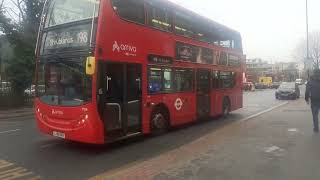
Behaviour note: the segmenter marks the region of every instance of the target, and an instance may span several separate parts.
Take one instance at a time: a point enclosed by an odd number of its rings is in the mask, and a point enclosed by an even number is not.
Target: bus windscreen
[[[99,8],[99,1],[97,0],[52,0],[49,4],[48,8],[48,12],[46,16],[46,23],[45,27],[50,27],[68,23],[79,21],[92,18],[93,17],[97,17]]]

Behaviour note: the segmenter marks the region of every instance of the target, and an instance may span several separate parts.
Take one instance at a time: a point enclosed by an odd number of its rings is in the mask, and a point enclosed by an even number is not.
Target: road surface
[[[237,122],[253,115],[284,103],[286,101],[279,101],[274,99],[274,90],[263,90],[265,91],[247,92],[244,93],[244,108],[232,113],[230,117],[226,119],[217,119],[174,130],[160,137],[149,137],[137,138],[111,145],[95,146],[97,145],[87,145],[65,141],[48,136],[39,133],[32,118],[23,118],[12,121],[0,120],[0,179],[19,177],[23,179],[87,179],[103,173],[112,171],[153,158],[179,148],[209,134],[229,126]]]

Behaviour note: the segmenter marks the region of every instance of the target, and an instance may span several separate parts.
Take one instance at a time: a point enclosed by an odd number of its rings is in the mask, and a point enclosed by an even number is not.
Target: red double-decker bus
[[[37,97],[35,101],[35,111],[37,124],[41,132],[69,140],[87,143],[102,144],[138,135],[152,133],[156,134],[164,132],[169,128],[215,116],[225,115],[242,107],[242,82],[245,57],[242,51],[241,37],[239,33],[222,25],[194,13],[169,1],[162,0],[47,0],[43,12],[36,52],[37,56]]]

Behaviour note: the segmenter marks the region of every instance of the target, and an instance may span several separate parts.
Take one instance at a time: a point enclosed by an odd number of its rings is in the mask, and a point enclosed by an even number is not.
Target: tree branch
[[[13,1],[15,0],[10,0],[16,7],[19,11],[19,16],[18,17],[20,22],[23,20],[25,20],[25,15],[22,7],[23,1],[24,0],[19,0]]]
[[[0,10],[2,10],[4,2],[4,0],[0,0]]]

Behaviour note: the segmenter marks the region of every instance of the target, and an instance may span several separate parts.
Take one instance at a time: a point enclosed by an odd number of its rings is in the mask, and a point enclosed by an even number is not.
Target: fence
[[[8,109],[25,106],[32,106],[33,102],[34,94],[30,93],[28,93],[27,89],[26,92],[24,94],[20,95],[16,94],[12,91],[10,87],[0,87],[0,109]]]

